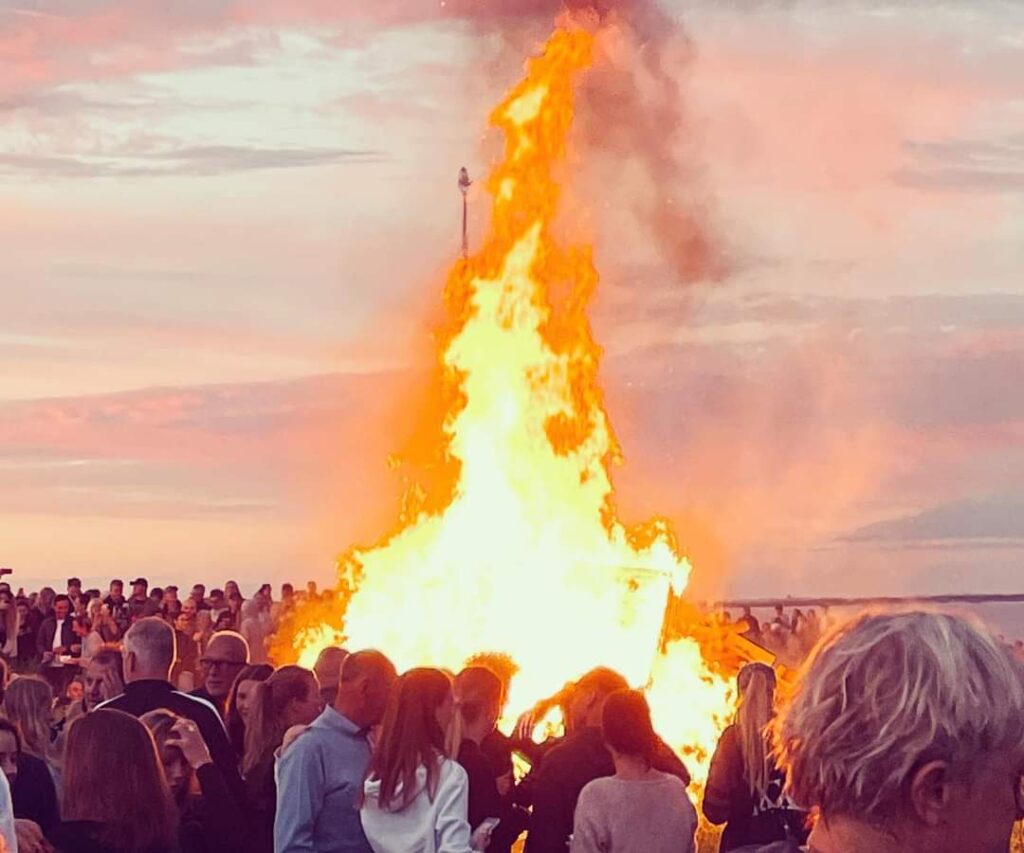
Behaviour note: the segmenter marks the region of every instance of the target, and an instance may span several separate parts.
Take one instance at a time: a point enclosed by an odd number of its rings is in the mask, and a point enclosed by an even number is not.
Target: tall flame
[[[474,652],[506,652],[521,668],[512,685],[510,708],[520,711],[595,665],[615,667],[636,685],[648,685],[656,720],[673,745],[707,753],[719,729],[712,720],[728,703],[728,684],[709,673],[694,642],[680,639],[662,650],[660,642],[670,588],[681,592],[691,568],[678,552],[668,523],[659,519],[631,530],[615,517],[608,466],[619,454],[596,378],[600,353],[584,311],[598,280],[589,246],[561,246],[551,232],[561,193],[552,171],[563,162],[574,113],[574,82],[594,61],[595,35],[568,21],[556,29],[540,55],[527,62],[526,75],[492,114],[491,123],[505,133],[505,156],[487,179],[493,203],[490,234],[479,253],[452,268],[444,294],[454,321],[441,342],[441,368],[456,394],[444,426],[444,453],[457,471],[445,507],[408,517],[402,527],[373,549],[353,549],[341,559],[342,587],[351,590],[342,630],[314,623],[291,638],[307,664],[322,646],[342,636],[351,646],[384,649],[400,669],[427,663],[458,670]]]

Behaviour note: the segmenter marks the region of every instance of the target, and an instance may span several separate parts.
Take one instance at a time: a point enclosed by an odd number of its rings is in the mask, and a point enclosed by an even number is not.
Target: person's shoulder
[[[441,763],[440,776],[440,781],[442,785],[448,784],[455,787],[462,786],[468,786],[469,777],[465,768],[457,761],[448,758],[444,758]]]
[[[220,718],[218,711],[211,701],[195,693],[187,693],[175,689],[170,692],[175,704],[184,711],[183,715],[190,716],[196,715],[210,717],[219,722]]]

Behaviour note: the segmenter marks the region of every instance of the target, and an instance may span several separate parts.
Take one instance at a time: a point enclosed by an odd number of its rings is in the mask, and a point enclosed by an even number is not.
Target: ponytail
[[[253,691],[249,719],[245,727],[244,752],[241,767],[243,776],[247,775],[259,764],[274,753],[281,744],[287,727],[286,711],[291,701],[304,698],[309,690],[318,690],[318,684],[313,673],[299,666],[292,665],[279,668],[265,681],[257,683]]]

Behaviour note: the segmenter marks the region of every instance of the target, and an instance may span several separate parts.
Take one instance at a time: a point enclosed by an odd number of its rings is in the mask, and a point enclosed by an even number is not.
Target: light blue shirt
[[[278,759],[275,766],[277,804],[274,831],[274,853],[297,853],[302,850],[320,853],[373,853],[361,826],[357,797],[362,793],[364,778],[370,758],[369,744],[364,734],[354,723],[331,707],[327,707],[316,720],[291,743]]]

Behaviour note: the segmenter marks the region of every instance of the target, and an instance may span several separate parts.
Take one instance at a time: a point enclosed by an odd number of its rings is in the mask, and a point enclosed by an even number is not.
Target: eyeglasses
[[[200,663],[209,670],[222,669],[229,669],[233,667],[241,668],[245,664],[241,662],[219,659],[201,658]]]

